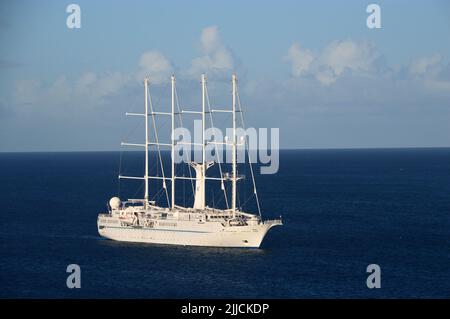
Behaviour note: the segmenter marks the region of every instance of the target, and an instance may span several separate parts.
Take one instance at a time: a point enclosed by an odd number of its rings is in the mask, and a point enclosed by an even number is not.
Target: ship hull
[[[156,225],[152,227],[121,226],[120,223],[115,224],[112,219],[110,220],[103,218],[98,220],[98,231],[101,236],[116,241],[174,245],[216,247],[231,247],[254,248],[259,248],[266,234],[273,225],[260,223],[256,225],[252,225],[228,227],[224,227],[219,223],[207,223],[199,224],[195,222],[185,222],[177,223],[177,227],[167,227]]]

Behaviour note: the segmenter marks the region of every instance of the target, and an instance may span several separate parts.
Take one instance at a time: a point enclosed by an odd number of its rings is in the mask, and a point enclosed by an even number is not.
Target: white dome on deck
[[[120,198],[116,197],[112,197],[109,201],[109,204],[112,209],[116,209],[120,208],[121,204],[121,202]]]

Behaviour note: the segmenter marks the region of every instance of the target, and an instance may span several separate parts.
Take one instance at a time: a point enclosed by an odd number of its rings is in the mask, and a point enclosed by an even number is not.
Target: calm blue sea
[[[260,249],[251,250],[160,246],[115,242],[99,238],[95,227],[98,211],[105,211],[105,202],[119,191],[117,179],[119,152],[41,153],[0,153],[0,203],[1,211],[0,234],[0,297],[56,298],[297,298],[450,297],[450,149],[376,149],[371,150],[301,150],[281,152],[279,173],[275,175],[258,175],[257,179],[264,216],[268,218],[282,215],[285,225],[271,230]],[[66,284],[66,266],[73,263],[81,266],[81,289],[67,289]],[[381,289],[368,289],[366,285],[366,266],[373,263],[381,266]],[[131,196],[143,190],[131,182],[120,187],[121,197],[126,197],[125,187]]]

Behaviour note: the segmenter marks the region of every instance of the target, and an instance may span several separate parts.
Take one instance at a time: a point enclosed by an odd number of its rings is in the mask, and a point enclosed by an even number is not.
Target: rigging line
[[[120,176],[121,175],[122,159],[123,154],[123,150],[121,148],[120,153],[119,164],[118,175]],[[117,195],[120,199],[121,182],[121,179],[119,178],[118,179],[118,190]]]
[[[130,136],[133,133],[139,128],[144,125],[142,121],[139,121],[137,125],[134,126],[134,128],[130,129],[126,135],[123,137],[127,140]],[[135,109],[134,108],[134,105],[136,105],[137,97],[135,97],[135,98],[131,104],[131,110]]]
[[[155,106],[160,105],[160,103],[162,100],[162,99],[166,92],[171,92],[168,89],[170,82],[166,82],[164,86],[162,86],[160,85],[161,90],[159,95],[156,101]],[[150,82],[151,84],[151,80],[150,78]]]
[[[176,83],[175,85],[175,95],[177,107],[178,112],[179,120],[181,127],[183,127],[183,122],[182,118],[181,111]],[[190,159],[190,152],[185,154],[188,162],[188,169],[191,180],[190,181],[193,195],[195,194],[195,190],[194,185],[192,178],[192,169],[190,165],[191,160]]]
[[[155,201],[155,203],[158,201],[161,196],[161,194],[163,190],[163,188],[162,188],[158,190],[151,199],[151,201]]]
[[[258,212],[260,217],[262,217],[261,215],[261,211],[260,207],[259,198],[256,187],[255,179],[251,160],[250,155],[250,153],[247,147],[248,145],[247,141],[247,137],[244,138],[245,149],[247,152],[252,179],[254,190],[255,197],[257,205]],[[236,86],[236,93],[241,121],[243,130],[245,131],[246,130],[243,115],[240,98],[238,89]]]
[[[218,205],[224,200],[224,197],[222,196],[220,196],[217,202],[217,206]],[[225,186],[225,192],[229,192],[229,190],[231,186],[232,185],[227,185],[229,186]],[[227,209],[229,209],[228,207]]]
[[[170,208],[170,202],[168,193],[167,188],[165,184],[165,177],[160,148],[158,136],[157,132],[156,123],[153,106],[152,99],[150,93],[150,89],[148,89],[148,96],[150,104],[150,106],[152,114],[152,119],[155,137],[155,138],[157,145],[156,145],[158,150],[159,160],[161,168],[163,180],[163,187],[165,190],[167,202],[167,203]]]
[[[175,86],[175,95],[176,99],[177,107],[178,112],[179,120],[181,127],[183,127],[183,122],[181,113],[181,109],[176,85]],[[190,177],[191,179],[192,177],[192,169],[190,165],[191,160],[190,159],[190,152],[188,153],[186,153],[186,157],[188,164],[188,169]],[[190,180],[192,191],[192,193],[195,194],[193,181],[192,179]]]
[[[139,187],[134,194],[132,198],[136,198],[138,193],[140,193],[144,185],[144,182],[141,182]]]
[[[182,181],[183,187],[183,204],[185,208],[186,206],[186,181],[184,181],[186,180]],[[183,169],[183,173],[184,175],[184,171]]]
[[[246,199],[246,201],[242,204],[241,208],[243,208],[253,197],[254,195],[255,197],[255,194],[251,194],[253,195]]]
[[[154,158],[150,158],[150,160],[153,164],[152,165],[150,169],[149,167],[149,172],[154,172],[154,170],[157,177],[158,175],[158,166],[159,168],[157,161],[157,155],[155,151],[154,150],[150,150],[150,156],[153,157],[153,154],[155,154],[156,161],[152,159]]]
[[[183,180],[182,179],[183,195],[183,204],[185,208],[186,206],[186,191],[185,182],[187,181]],[[184,176],[184,166],[182,166],[182,173]]]
[[[218,150],[217,149],[217,144],[213,144],[215,149],[216,158],[219,165],[219,171],[221,179],[221,187],[223,191],[225,199],[225,201],[227,209],[229,209],[229,206],[226,191],[224,186],[222,169],[221,167],[221,163]],[[211,126],[213,128],[215,128],[212,115],[210,104],[209,96],[208,92],[207,85],[205,85],[205,93],[208,106],[208,111],[209,111]]]
[[[240,211],[242,207],[241,205],[239,192],[237,190],[236,194],[237,202],[237,207],[239,207]]]
[[[154,201],[156,205],[156,203],[159,197],[158,196],[159,192],[160,194],[161,189],[155,193],[151,198],[150,201]]]
[[[125,155],[124,157],[125,150],[124,152],[124,147],[120,147],[120,151],[119,170],[119,175],[121,175],[121,173],[126,171],[129,166],[125,165],[124,164]],[[143,127],[143,122],[139,121],[137,125],[130,129],[128,131],[124,136],[124,140],[127,141],[130,136],[139,128]],[[118,197],[120,197],[121,185],[121,180],[122,179],[118,178]],[[135,105],[137,104],[137,98],[135,95],[134,101],[133,99],[131,105],[131,110],[133,110]]]
[[[219,206],[223,201],[224,203],[224,197],[220,192],[215,195],[216,205],[218,205],[214,208],[220,209]],[[228,192],[230,188],[230,186],[226,186],[225,189]],[[228,205],[226,209],[229,209]]]
[[[119,176],[123,174],[126,175],[134,166],[128,161],[130,158],[133,159],[133,155],[135,155],[136,151],[126,151],[125,152],[124,147],[121,147],[120,153],[119,172]],[[119,177],[118,179],[118,183],[119,193],[121,190],[121,186],[123,183]],[[118,194],[118,197],[120,197],[120,194]]]

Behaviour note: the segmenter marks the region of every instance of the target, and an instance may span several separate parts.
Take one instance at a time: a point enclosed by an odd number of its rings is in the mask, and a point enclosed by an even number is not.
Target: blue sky
[[[1,1],[0,9],[0,151],[112,150],[118,148],[119,143],[135,123],[123,118],[125,110],[139,111],[142,99],[141,77],[146,74],[154,78],[156,97],[164,108],[167,81],[173,71],[176,75],[185,100],[195,105],[199,100],[198,81],[201,72],[207,72],[210,83],[222,83],[224,91],[232,72],[237,72],[248,125],[256,127],[280,127],[280,140],[282,148],[401,147],[415,147],[450,146],[450,3],[444,1],[72,1],[81,7],[81,29],[67,29],[66,22],[68,1]],[[373,2],[381,6],[382,29],[369,29],[366,25],[366,6]],[[218,93],[217,100],[224,103],[225,98]]]

